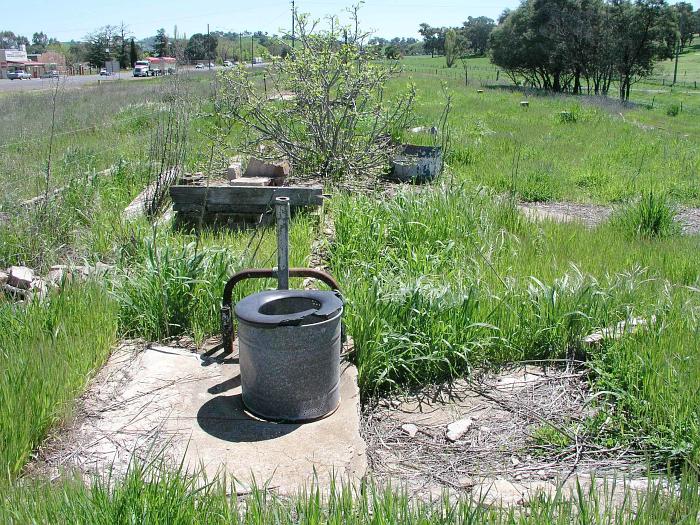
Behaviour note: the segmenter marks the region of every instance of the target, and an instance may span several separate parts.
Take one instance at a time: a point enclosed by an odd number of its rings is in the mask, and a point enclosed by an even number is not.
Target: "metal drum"
[[[340,401],[339,383],[340,378],[341,328],[343,301],[338,292],[321,291],[278,290],[258,293],[247,297],[236,304],[235,312],[238,322],[239,355],[243,404],[251,413],[267,420],[297,422],[319,419],[335,411]]]

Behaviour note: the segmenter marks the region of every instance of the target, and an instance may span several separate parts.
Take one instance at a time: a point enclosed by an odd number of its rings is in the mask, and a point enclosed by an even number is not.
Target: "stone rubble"
[[[30,300],[34,298],[45,298],[50,288],[57,288],[64,282],[70,282],[75,279],[82,280],[95,277],[99,278],[103,277],[112,270],[113,266],[98,261],[94,266],[85,265],[79,266],[56,265],[52,266],[44,278],[35,274],[34,270],[25,266],[13,266],[4,271],[0,269],[0,291],[12,299],[18,301]]]
[[[411,438],[415,437],[418,431],[418,427],[416,425],[412,424],[405,424],[401,426],[402,431],[408,435],[410,439]]]
[[[465,418],[451,423],[447,425],[446,436],[449,441],[455,442],[461,438],[469,429],[473,423],[473,418]]]

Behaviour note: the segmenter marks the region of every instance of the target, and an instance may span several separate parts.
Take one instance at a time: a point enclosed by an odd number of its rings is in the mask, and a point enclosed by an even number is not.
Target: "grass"
[[[681,230],[680,226],[676,221],[676,214],[673,206],[665,196],[657,194],[653,191],[643,192],[637,201],[632,202],[621,208],[613,215],[612,220],[613,225],[633,236],[650,238],[671,236],[679,234]]]
[[[418,193],[407,191],[388,201],[359,196],[339,199],[334,210],[337,236],[331,257],[334,274],[340,278],[349,302],[347,322],[355,343],[360,385],[365,398],[389,391],[462,376],[474,368],[499,366],[516,361],[590,356],[580,341],[585,335],[630,317],[657,318],[651,333],[678,338],[673,345],[661,338],[638,338],[625,343],[631,350],[614,362],[606,352],[596,358],[602,363],[600,391],[615,392],[606,387],[607,381],[617,381],[618,391],[602,398],[614,402],[622,395],[657,415],[656,438],[651,439],[650,425],[644,425],[642,411],[622,409],[614,413],[647,444],[658,438],[677,445],[679,453],[657,448],[657,460],[687,460],[699,465],[700,428],[697,423],[700,406],[688,385],[698,386],[700,377],[695,366],[697,315],[687,316],[700,308],[700,263],[695,255],[700,247],[700,237],[634,237],[610,223],[592,231],[577,224],[529,223],[507,202],[465,188],[453,187]],[[661,361],[675,381],[655,382],[645,398],[623,379],[629,371],[638,370],[640,382],[654,381],[652,371]],[[618,438],[627,440],[628,432],[616,432]]]
[[[136,254],[114,280],[114,295],[120,305],[120,332],[127,336],[135,336],[156,340],[185,333],[194,335],[197,342],[220,330],[219,310],[225,282],[238,270],[251,267],[271,267],[276,264],[276,237],[272,229],[266,228],[251,242],[251,232],[206,232],[198,241],[195,236],[161,231],[154,237],[146,237],[135,250]],[[290,230],[290,266],[307,266],[315,231],[312,218],[307,215],[297,215],[292,222]],[[270,283],[258,280],[249,280],[236,287],[234,301],[259,290]],[[299,282],[292,280],[292,286],[299,286]]]
[[[617,203],[635,198],[644,190],[652,187],[683,205],[700,206],[700,187],[697,174],[700,170],[699,94],[684,104],[684,110],[676,117],[668,118],[665,106],[652,109],[623,107],[613,99],[543,95],[532,94],[527,110],[519,106],[525,95],[516,91],[485,89],[485,93],[478,93],[475,87],[465,87],[463,81],[448,78],[446,82],[453,95],[453,110],[450,121],[452,141],[447,163],[454,178],[478,185],[485,185],[504,193],[513,190],[525,201],[549,201],[564,200],[580,202]],[[439,77],[409,72],[394,83],[398,90],[409,80],[415,82],[418,92],[414,124],[429,127],[437,124],[443,101],[434,94]],[[431,137],[405,133],[406,141],[422,143]],[[562,122],[561,117],[563,110],[576,116],[576,122]]]
[[[347,323],[356,345],[360,384],[364,400],[387,392],[463,376],[476,367],[497,367],[521,360],[576,356],[589,361],[601,411],[588,427],[600,443],[631,445],[648,452],[655,464],[698,465],[700,457],[698,330],[700,276],[699,238],[677,235],[670,222],[674,203],[700,205],[698,94],[649,82],[635,86],[636,107],[623,107],[611,100],[529,94],[530,109],[520,108],[523,92],[475,88],[495,82],[495,71],[482,59],[470,60],[470,86],[464,86],[463,71],[433,67],[443,59],[406,58],[410,70],[390,87],[389,92],[412,80],[418,87],[416,125],[435,125],[442,99],[434,96],[441,78],[453,92],[452,147],[447,157],[449,186],[435,186],[419,193],[408,190],[391,199],[339,194],[331,201],[337,236],[330,255],[333,273],[340,278],[348,301]],[[15,201],[40,193],[46,158],[46,94],[8,95],[0,144],[23,143],[0,147],[0,181],[7,189],[0,205],[9,216],[0,225],[0,267],[24,262],[42,271],[59,262],[104,261],[117,265],[109,294],[93,286],[71,289],[45,303],[22,307],[0,304],[1,467],[8,477],[15,477],[50,428],[70,413],[71,402],[106,355],[115,335],[157,339],[186,332],[199,341],[218,330],[218,308],[224,280],[242,266],[273,266],[274,240],[271,231],[264,232],[259,251],[249,247],[250,232],[206,232],[201,236],[121,221],[121,211],[144,186],[149,161],[145,157],[154,119],[164,109],[156,83],[109,84],[60,94],[59,129],[70,131],[96,127],[56,137],[53,185],[68,184],[68,189],[48,207],[23,213]],[[0,522],[239,522],[400,522],[527,523],[578,522],[695,523],[698,513],[697,486],[685,479],[686,490],[674,495],[649,494],[639,511],[615,511],[594,494],[580,504],[536,502],[525,515],[493,512],[466,502],[444,508],[422,506],[399,492],[370,488],[355,494],[346,486],[331,500],[312,493],[285,501],[256,491],[244,507],[226,495],[226,488],[176,471],[151,472],[135,466],[124,481],[61,481],[49,487],[26,480],[2,493]],[[526,201],[559,200],[626,204],[613,221],[592,231],[576,224],[529,223],[501,195],[513,192]],[[656,319],[649,330],[590,351],[579,344],[582,336],[632,316]],[[191,170],[208,167],[212,122],[206,102],[191,123],[193,142],[187,165]],[[313,219],[300,215],[292,228],[292,264],[304,266],[316,233]],[[114,175],[88,183],[84,175],[113,165]],[[251,282],[237,291],[244,295],[269,284]],[[206,82],[196,82],[191,89],[205,96],[211,91]],[[666,115],[672,104],[679,104],[677,116]],[[429,136],[409,135],[412,141],[432,140]],[[540,440],[557,439],[542,429]]]
[[[611,502],[611,496],[621,489],[609,486],[603,489],[579,490],[571,500],[559,495],[541,496],[532,500],[526,511],[511,509],[492,509],[481,505],[466,497],[452,498],[447,494],[422,501],[393,486],[380,487],[370,481],[357,486],[342,482],[332,483],[329,491],[314,486],[301,489],[296,496],[283,498],[256,487],[242,500],[228,494],[231,488],[223,479],[207,480],[202,475],[188,475],[179,470],[172,471],[157,464],[146,466],[133,465],[123,480],[116,481],[107,477],[95,479],[88,486],[80,480],[70,480],[50,485],[34,482],[5,491],[0,497],[0,520],[4,523],[90,523],[129,524],[133,523],[206,524],[345,524],[460,524],[465,525],[624,524],[696,524],[700,506],[697,479],[689,475],[684,477],[670,494],[657,484],[639,496],[631,496],[616,505]]]
[[[2,439],[0,450],[0,480],[11,479],[19,474],[32,452],[42,441],[50,429],[68,416],[75,397],[81,394],[90,376],[106,360],[116,336],[117,320],[115,304],[98,285],[88,285],[82,287],[65,289],[60,293],[54,293],[44,302],[35,302],[23,307],[0,300],[0,385],[0,435]]]

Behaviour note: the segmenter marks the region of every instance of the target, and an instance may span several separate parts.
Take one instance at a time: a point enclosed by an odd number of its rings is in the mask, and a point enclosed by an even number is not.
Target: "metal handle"
[[[222,343],[224,356],[233,352],[233,343],[235,336],[233,321],[233,306],[232,302],[233,290],[238,283],[244,280],[250,279],[273,278],[278,277],[279,270],[271,269],[244,269],[233,275],[227,282],[224,289],[222,301],[221,314]],[[288,276],[295,277],[315,278],[325,283],[334,291],[340,291],[340,287],[338,283],[331,275],[324,271],[306,268],[292,268],[288,270]]]

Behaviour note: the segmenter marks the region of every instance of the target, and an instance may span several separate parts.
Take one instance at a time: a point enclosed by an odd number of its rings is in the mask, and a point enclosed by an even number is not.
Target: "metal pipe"
[[[233,325],[233,307],[232,303],[233,291],[236,285],[243,280],[251,279],[272,278],[276,277],[278,273],[275,269],[244,269],[233,275],[227,282],[224,289],[222,300],[221,316],[222,344],[224,354],[230,354],[233,350],[233,343],[235,336]],[[292,277],[313,278],[317,279],[327,284],[333,291],[340,291],[340,286],[336,280],[329,274],[323,271],[309,268],[291,268],[288,275]]]
[[[289,226],[290,206],[288,197],[278,197],[275,199],[277,224],[277,245],[278,263],[277,268],[278,290],[289,290]]]

